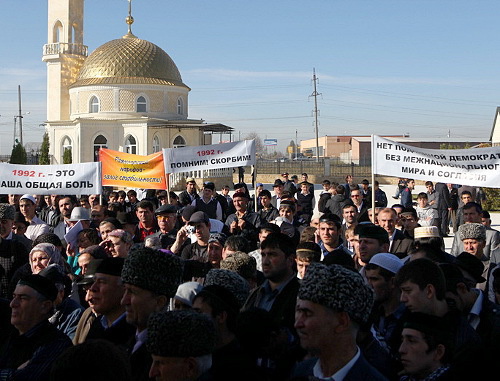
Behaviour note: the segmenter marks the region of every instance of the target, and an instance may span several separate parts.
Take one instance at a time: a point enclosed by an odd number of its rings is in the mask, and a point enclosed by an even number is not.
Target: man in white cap
[[[182,206],[191,205],[193,201],[199,197],[198,193],[196,191],[196,182],[194,178],[190,177],[189,177],[187,178],[186,179],[186,189],[179,194],[179,202],[180,202]]]
[[[25,233],[25,236],[32,241],[36,239],[39,235],[50,232],[50,226],[44,222],[44,221],[37,217],[36,212],[36,200],[34,196],[29,194],[25,194],[21,196],[19,203],[20,212],[22,213],[26,220],[29,224]]]
[[[403,265],[403,261],[393,254],[389,253],[378,253],[373,256],[364,268],[367,281],[374,291],[375,299],[372,315],[373,323],[371,326],[371,330],[382,347],[383,347],[393,360],[392,367],[396,367],[398,364],[396,360],[398,355],[398,351],[401,341],[401,333],[403,326],[403,319],[408,313],[404,303],[400,301],[400,288],[395,285],[394,280],[395,275]],[[394,373],[401,369],[397,368]]]

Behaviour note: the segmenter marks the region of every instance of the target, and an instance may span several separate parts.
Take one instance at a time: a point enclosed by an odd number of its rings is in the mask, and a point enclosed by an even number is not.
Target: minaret
[[[69,120],[70,113],[69,86],[74,83],[88,53],[88,47],[83,44],[83,30],[84,0],[48,0],[48,39],[43,48],[43,55],[42,60],[47,63],[47,121]]]

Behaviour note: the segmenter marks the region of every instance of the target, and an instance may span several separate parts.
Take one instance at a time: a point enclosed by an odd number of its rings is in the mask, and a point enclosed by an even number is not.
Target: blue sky
[[[409,132],[412,137],[456,137],[488,140],[500,97],[500,51],[495,42],[500,33],[500,2],[485,0],[394,1],[378,0],[307,0],[201,1],[133,0],[132,12],[135,22],[131,29],[136,36],[153,42],[166,51],[178,66],[184,82],[192,89],[189,98],[189,118],[227,124],[236,129],[236,139],[254,131],[263,139],[278,139],[278,148],[283,149],[291,140],[315,138],[312,72],[314,67],[318,78],[319,135],[398,135]],[[47,0],[1,0],[3,42],[0,47],[0,154],[10,153],[12,147],[14,115],[18,115],[17,85],[21,85],[24,118],[23,122],[24,142],[40,141],[46,116],[46,66],[41,60],[42,47],[47,41]],[[104,43],[126,34],[127,0],[85,0],[84,42],[91,52]]]

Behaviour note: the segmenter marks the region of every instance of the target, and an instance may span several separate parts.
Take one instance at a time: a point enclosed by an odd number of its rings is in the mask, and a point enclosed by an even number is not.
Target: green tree
[[[63,155],[63,164],[71,164],[72,162],[72,151],[71,147],[67,147],[69,148],[65,148]]]
[[[26,164],[27,162],[27,155],[25,149],[17,139],[16,140],[16,145],[13,147],[10,159],[10,163],[13,164]]]
[[[43,136],[43,139],[40,152],[39,164],[42,165],[50,165],[49,152],[50,145],[49,140],[49,136],[47,132],[45,132]]]

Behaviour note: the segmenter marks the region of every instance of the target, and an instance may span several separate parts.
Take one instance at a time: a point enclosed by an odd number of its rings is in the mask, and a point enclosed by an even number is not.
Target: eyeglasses
[[[171,216],[160,215],[156,216],[157,220],[169,220],[174,219],[177,217],[175,216]]]
[[[359,195],[354,194],[350,196],[352,197],[356,197],[357,198],[361,196]]]

